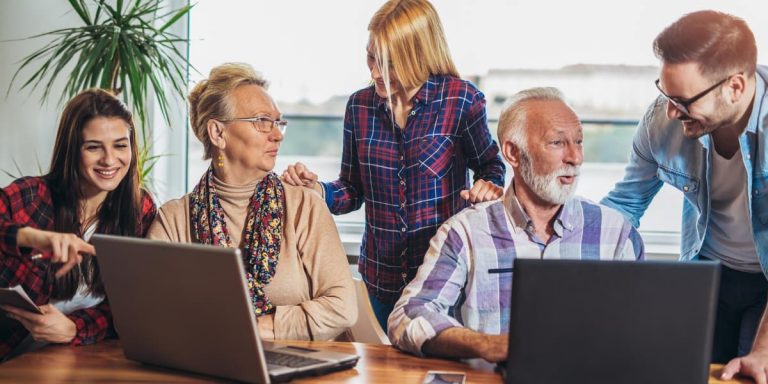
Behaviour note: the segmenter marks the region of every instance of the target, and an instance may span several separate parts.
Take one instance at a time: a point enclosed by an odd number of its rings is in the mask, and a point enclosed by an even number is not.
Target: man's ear
[[[726,82],[726,86],[731,90],[731,103],[738,102],[745,94],[747,83],[747,76],[743,73],[739,73],[734,75]]]
[[[505,159],[513,168],[517,168],[520,164],[520,156],[521,152],[518,146],[510,140],[504,140],[502,144],[501,150],[502,154]]]
[[[224,149],[226,146],[226,141],[223,123],[213,119],[209,119],[207,123],[207,130],[209,139],[212,145],[220,149]]]

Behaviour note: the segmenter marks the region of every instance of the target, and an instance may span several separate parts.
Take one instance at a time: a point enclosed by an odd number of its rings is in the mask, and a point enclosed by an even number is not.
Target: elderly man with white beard
[[[507,352],[513,259],[517,258],[615,260],[640,260],[645,256],[642,240],[632,225],[617,211],[574,195],[583,158],[581,123],[574,111],[567,105],[561,92],[554,88],[532,88],[514,95],[500,116],[498,137],[503,157],[514,169],[514,177],[503,197],[497,200],[478,204],[464,210],[445,222],[431,240],[429,250],[415,278],[408,284],[388,320],[388,334],[394,345],[413,354],[460,358],[482,358],[491,362],[506,360]]]

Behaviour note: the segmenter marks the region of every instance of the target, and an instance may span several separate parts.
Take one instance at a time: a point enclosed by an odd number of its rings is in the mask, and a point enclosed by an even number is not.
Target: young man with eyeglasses
[[[650,107],[638,126],[625,176],[601,202],[621,211],[637,226],[647,207],[664,183],[672,185],[684,194],[682,226],[681,260],[712,259],[722,262],[722,268],[712,360],[716,363],[728,363],[723,376],[730,377],[737,372],[753,376],[759,383],[764,383],[768,366],[768,320],[762,319],[768,290],[768,175],[768,100],[765,96],[768,79],[768,67],[756,66],[757,51],[754,36],[744,21],[731,15],[713,11],[698,11],[684,16],[663,30],[654,41],[654,52],[661,62],[660,76],[656,83],[661,95]]]

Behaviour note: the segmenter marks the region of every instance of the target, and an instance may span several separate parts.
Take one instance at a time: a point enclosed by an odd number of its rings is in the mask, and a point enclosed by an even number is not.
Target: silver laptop
[[[512,281],[508,358],[505,375],[507,384],[524,383],[607,383],[707,383],[711,352],[720,268],[715,262],[555,260],[515,259]]]
[[[182,244],[96,234],[92,238],[113,316],[116,330],[127,358],[140,362],[254,383],[289,380],[297,376],[312,375],[354,367],[359,356],[305,348],[275,345],[261,341],[243,273],[243,264],[240,249],[190,244]]]

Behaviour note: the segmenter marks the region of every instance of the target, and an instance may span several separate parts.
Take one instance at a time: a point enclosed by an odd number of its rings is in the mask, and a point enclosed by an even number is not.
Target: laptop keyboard
[[[297,368],[317,364],[322,363],[325,361],[291,354],[282,353],[273,351],[263,351],[268,364]]]

